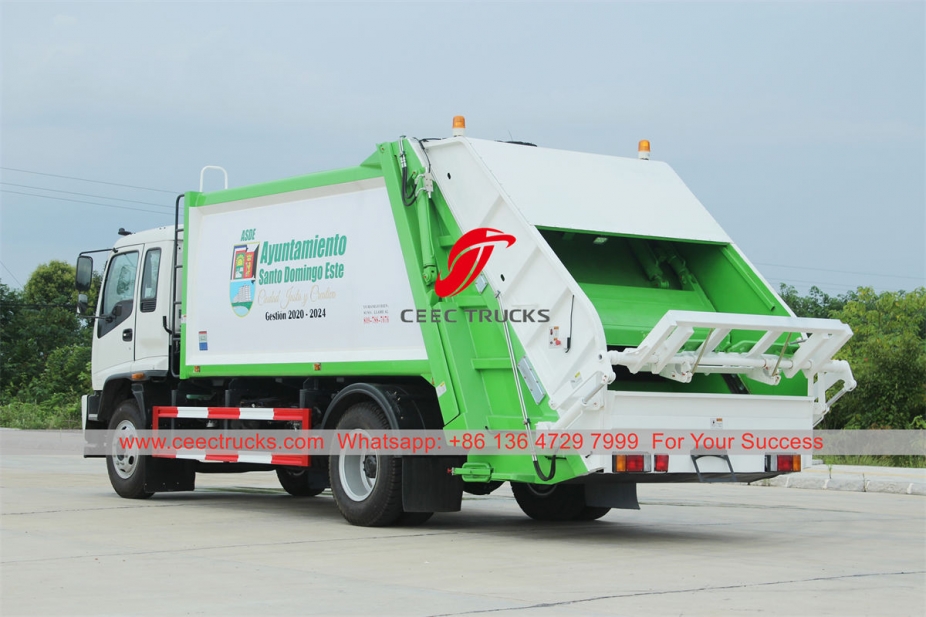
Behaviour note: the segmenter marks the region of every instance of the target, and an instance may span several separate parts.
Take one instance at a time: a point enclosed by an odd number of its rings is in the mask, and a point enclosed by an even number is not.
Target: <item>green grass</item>
[[[887,455],[878,456],[874,455],[830,455],[823,456],[823,460],[826,465],[850,465],[873,466],[919,468],[926,468],[926,457],[922,456],[908,455],[895,455],[891,456]]]
[[[0,427],[24,429],[81,429],[81,422],[80,403],[64,404],[59,401],[48,401],[40,403],[30,402],[11,401],[0,406]]]

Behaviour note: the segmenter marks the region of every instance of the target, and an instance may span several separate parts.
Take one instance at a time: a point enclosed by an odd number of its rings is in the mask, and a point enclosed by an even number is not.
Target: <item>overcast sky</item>
[[[54,258],[73,262],[80,250],[110,247],[120,227],[137,230],[171,223],[174,195],[197,188],[202,165],[224,165],[232,187],[360,163],[381,142],[406,134],[422,137],[449,136],[452,115],[465,114],[470,137],[526,140],[549,147],[635,157],[637,140],[651,139],[654,158],[668,162],[768,279],[838,293],[866,284],[885,291],[926,285],[926,12],[924,3],[523,4],[65,3],[1,2],[2,48],[0,280],[18,288],[37,265]],[[158,189],[128,188],[60,176]]]

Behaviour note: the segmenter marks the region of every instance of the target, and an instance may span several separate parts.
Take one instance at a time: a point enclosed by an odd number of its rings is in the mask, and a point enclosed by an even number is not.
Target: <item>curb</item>
[[[899,494],[926,496],[926,484],[915,482],[892,482],[876,480],[864,480],[864,474],[858,478],[845,478],[811,477],[799,475],[786,475],[749,483],[752,486],[760,486],[820,490],[828,490],[852,492],[865,492]]]

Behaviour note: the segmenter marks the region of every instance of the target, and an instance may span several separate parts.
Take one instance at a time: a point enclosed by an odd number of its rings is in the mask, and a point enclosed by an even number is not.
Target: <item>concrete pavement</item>
[[[4,615],[451,615],[500,613],[509,615],[923,615],[926,611],[926,500],[908,495],[832,491],[787,491],[744,485],[641,485],[641,511],[613,511],[600,521],[562,525],[535,523],[521,513],[506,486],[490,496],[467,498],[461,513],[437,515],[423,527],[372,529],[353,527],[343,522],[329,494],[307,499],[290,498],[279,489],[274,474],[200,475],[196,493],[162,494],[145,501],[120,500],[110,489],[102,461],[67,457],[5,456],[0,461],[0,611]]]

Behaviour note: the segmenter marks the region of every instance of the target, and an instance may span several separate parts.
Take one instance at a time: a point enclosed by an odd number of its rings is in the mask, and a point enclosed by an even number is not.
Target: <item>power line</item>
[[[12,277],[20,286],[20,287],[24,287],[24,286],[18,279],[12,271],[0,261],[0,266],[2,266]]]
[[[151,205],[168,209],[173,210],[173,207],[164,204],[160,204],[153,202],[148,202],[101,195],[90,194],[42,187],[0,181],[0,183],[5,185],[53,192],[76,195],[88,197],[108,199],[145,205]]]
[[[74,180],[129,188],[167,193],[175,195],[180,193],[180,191],[176,191],[132,185],[123,184],[105,181],[95,180],[77,177],[34,171],[8,167],[0,167],[0,169],[24,173]]]
[[[167,212],[160,212],[110,204],[106,204],[95,202],[48,196],[5,189],[0,189],[0,192],[36,197],[61,201],[85,204],[135,211],[155,214],[163,216],[167,216]]]
[[[811,281],[795,279],[766,278],[771,282],[783,283],[790,286],[793,283],[802,283],[814,286],[828,286],[842,288],[847,288],[846,291],[852,291],[858,287],[850,284],[842,283],[837,283],[825,281]]]
[[[920,281],[922,281],[923,277],[917,277],[866,272],[850,271],[828,269],[799,266],[792,266],[780,264],[763,263],[759,262],[753,262],[757,265],[786,268],[808,270],[857,275],[863,275],[885,277],[909,279]]]

